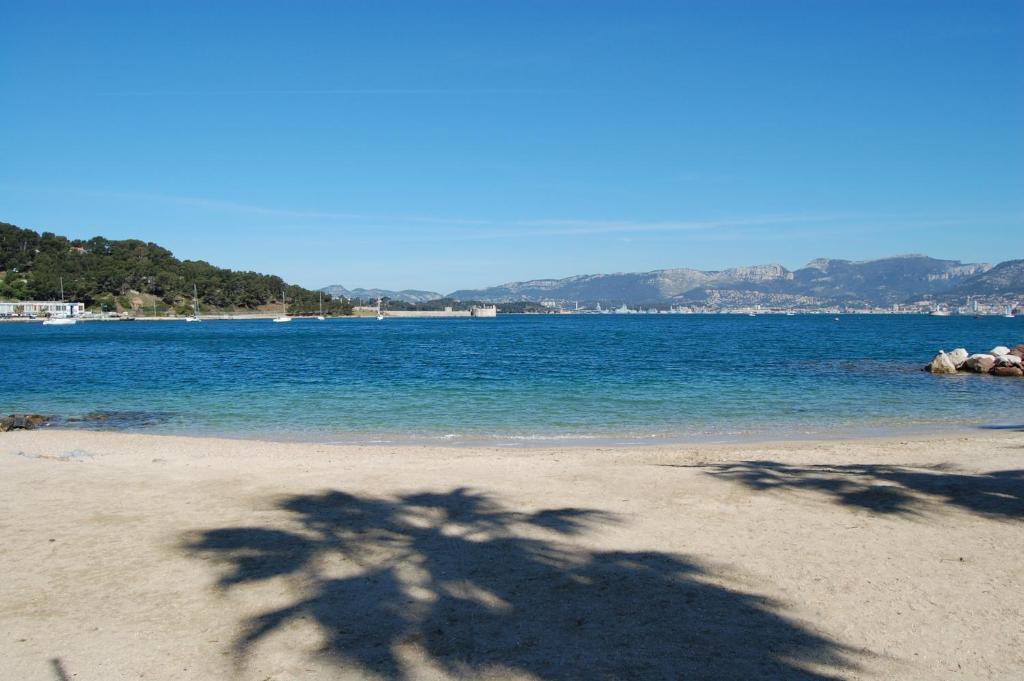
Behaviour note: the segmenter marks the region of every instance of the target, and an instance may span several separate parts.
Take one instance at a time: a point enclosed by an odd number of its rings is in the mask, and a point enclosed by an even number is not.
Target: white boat
[[[382,309],[382,299],[378,297],[377,306],[377,311],[376,318],[378,321],[382,321],[386,318]]]
[[[42,324],[54,326],[58,325],[62,326],[67,325],[73,325],[77,323],[77,321],[72,314],[65,313],[64,315],[57,317],[52,317],[43,321]],[[60,281],[60,290],[61,302],[64,302],[63,280],[61,276]]]
[[[193,323],[202,321],[199,317],[199,310],[197,290],[195,282],[193,286],[194,291],[193,300],[193,314],[185,318],[185,322]]]
[[[319,294],[319,313],[316,319],[322,321],[326,319],[323,315],[322,296],[322,290]]]
[[[1006,310],[1005,314],[1003,316],[1006,318],[1014,318],[1015,316],[1013,313],[1012,308],[1008,307]]]
[[[284,323],[291,322],[292,318],[287,315],[287,309],[286,296],[282,290],[282,314],[272,320],[275,323]]]
[[[939,316],[943,317],[950,316],[950,311],[943,309],[936,309],[929,313],[931,317],[932,316]]]

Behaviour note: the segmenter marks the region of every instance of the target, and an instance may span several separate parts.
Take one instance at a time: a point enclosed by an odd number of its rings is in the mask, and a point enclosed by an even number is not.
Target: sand
[[[1012,431],[882,440],[633,448],[494,449],[336,446],[45,430],[0,434],[0,678],[5,679],[516,679],[698,679],[703,678],[1024,679],[1024,433]]]

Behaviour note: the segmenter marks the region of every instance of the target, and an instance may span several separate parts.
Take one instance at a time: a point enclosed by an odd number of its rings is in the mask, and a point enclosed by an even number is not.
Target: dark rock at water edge
[[[995,357],[988,355],[978,355],[968,358],[962,366],[966,370],[975,373],[988,373],[994,367],[996,362]]]
[[[11,414],[8,416],[0,419],[0,432],[5,432],[13,430],[30,430],[46,424],[50,421],[50,417],[37,414]]]
[[[162,424],[168,422],[174,415],[167,412],[133,411],[95,411],[83,415],[73,416],[54,421],[54,425],[62,427],[98,430],[111,430],[140,428]]]
[[[1009,377],[1019,377],[1024,376],[1024,369],[1017,366],[995,366],[989,373],[994,376]]]

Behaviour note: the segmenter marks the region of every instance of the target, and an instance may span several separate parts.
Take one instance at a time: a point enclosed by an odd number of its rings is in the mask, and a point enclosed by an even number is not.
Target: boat
[[[47,319],[42,322],[43,325],[60,326],[69,325],[73,325],[77,323],[77,321],[72,314],[64,313],[64,315]],[[60,291],[61,303],[64,303],[63,281],[61,276],[60,281]]]
[[[930,316],[934,316],[945,317],[950,316],[950,311],[943,309],[935,309],[929,313]]]
[[[275,323],[284,323],[291,322],[292,318],[287,315],[287,306],[285,293],[282,290],[282,314],[272,320]]]
[[[1002,315],[1006,318],[1014,318],[1015,316],[1012,309],[1008,307],[1004,315]]]
[[[193,314],[185,318],[185,322],[193,323],[202,321],[199,317],[199,308],[197,290],[195,282],[193,286],[194,291],[193,300]]]
[[[323,314],[322,297],[322,290],[319,294],[319,313],[316,319],[322,321],[326,319]]]
[[[382,321],[386,318],[382,309],[382,299],[378,297],[377,306],[377,311],[376,318],[378,321]]]

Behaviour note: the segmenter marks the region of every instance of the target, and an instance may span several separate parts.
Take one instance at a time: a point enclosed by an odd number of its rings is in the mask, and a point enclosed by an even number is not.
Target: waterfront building
[[[85,307],[83,303],[58,301],[0,301],[0,316],[9,317],[47,316],[52,317],[79,316],[84,312]]]

